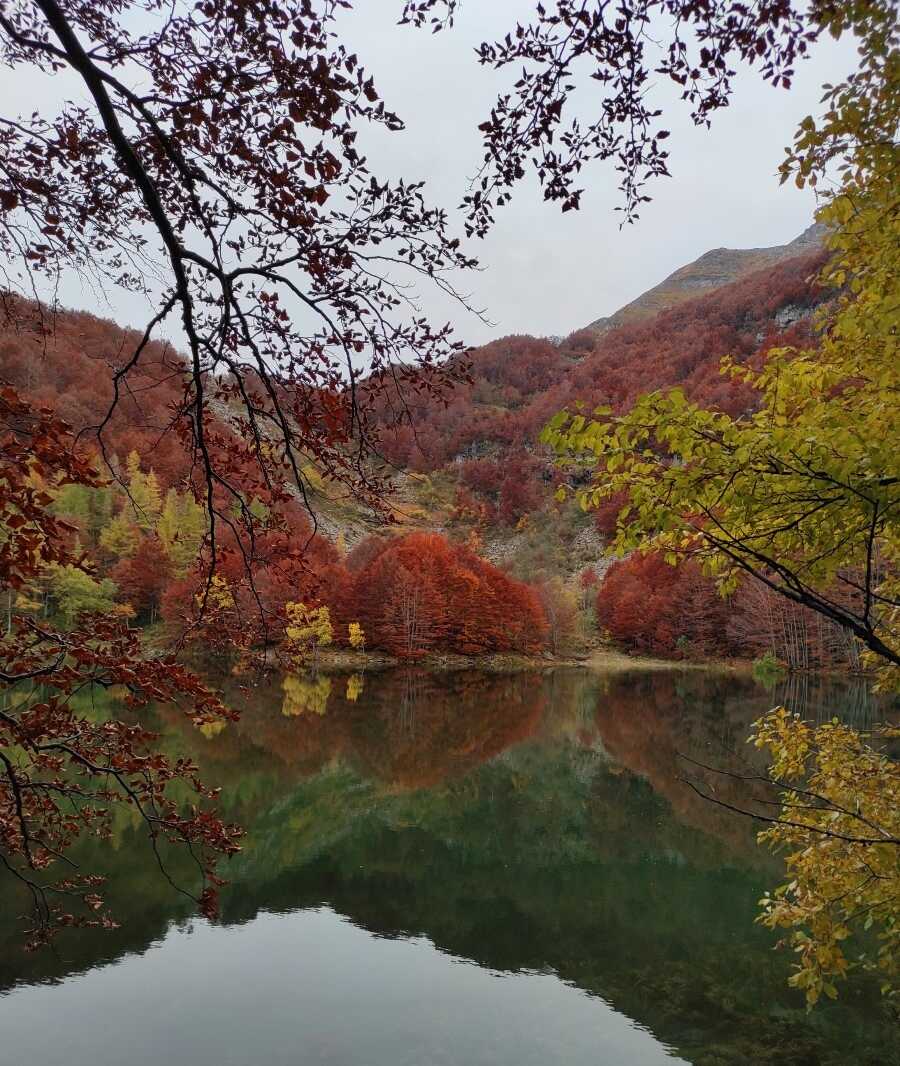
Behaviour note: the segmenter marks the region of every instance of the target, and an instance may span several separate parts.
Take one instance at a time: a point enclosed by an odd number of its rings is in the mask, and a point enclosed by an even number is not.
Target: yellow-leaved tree
[[[285,626],[286,650],[293,661],[299,665],[311,660],[317,663],[319,650],[332,644],[333,640],[333,628],[328,607],[323,605],[318,607],[307,606],[300,602],[288,602],[285,606],[287,625]]]
[[[140,538],[138,529],[129,510],[122,508],[99,533],[99,545],[108,553],[118,558],[123,558],[132,555],[136,549]]]
[[[879,974],[883,993],[894,994],[900,955],[900,927],[897,896],[900,877],[900,765],[895,759],[872,746],[868,737],[837,720],[814,727],[780,707],[756,723],[752,740],[771,755],[771,778],[782,790],[782,812],[760,834],[760,840],[785,854],[789,881],[762,897],[760,921],[771,928],[787,928],[799,961],[789,983],[803,990],[810,1006],[824,993],[831,998],[837,997],[836,979],[845,977],[854,963]],[[846,952],[848,938],[858,929],[875,938],[875,949]],[[882,729],[882,736],[900,736],[900,729]]]
[[[162,512],[162,496],[157,477],[153,469],[145,474],[141,469],[140,457],[136,451],[131,451],[128,456],[126,462],[127,488],[129,500],[129,509],[132,513],[133,521],[145,532],[154,528]]]
[[[348,636],[349,642],[352,648],[362,650],[365,645],[365,635],[362,626],[358,621],[349,622],[348,631]]]
[[[180,494],[174,489],[168,489],[156,528],[158,535],[171,562],[176,576],[182,577],[196,566],[202,545],[208,530],[208,522],[206,512],[190,493]]]
[[[673,565],[686,555],[699,560],[727,593],[741,580],[753,580],[841,625],[861,642],[882,690],[900,690],[900,151],[900,55],[895,3],[884,0],[822,8],[821,17],[836,36],[850,29],[859,37],[861,66],[845,83],[827,89],[825,116],[803,120],[781,176],[822,188],[824,176],[837,177],[837,185],[821,197],[817,219],[829,226],[832,255],[821,280],[835,292],[817,318],[818,345],[805,350],[786,348],[772,352],[761,371],[726,360],[722,371],[757,389],[757,410],[737,418],[690,403],[679,389],[644,396],[626,414],[560,412],[541,436],[565,462],[592,469],[592,482],[578,493],[585,509],[624,492],[614,545],[618,551],[659,550]],[[838,993],[834,980],[857,968],[877,971],[885,994],[898,995],[900,908],[900,785],[897,763],[881,750],[898,731],[885,727],[868,736],[836,721],[814,728],[780,707],[756,723],[752,739],[771,756],[768,783],[777,790],[781,809],[765,817],[761,841],[786,854],[788,881],[762,899],[762,922],[785,929],[799,959],[792,983],[804,989],[809,1004]],[[851,954],[846,944],[853,933],[861,934]]]

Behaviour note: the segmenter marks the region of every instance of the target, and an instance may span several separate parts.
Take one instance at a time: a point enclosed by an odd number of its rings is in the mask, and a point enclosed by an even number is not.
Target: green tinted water
[[[790,961],[752,920],[761,890],[777,882],[779,864],[755,846],[753,825],[703,800],[683,784],[684,756],[731,770],[743,765],[748,722],[782,696],[814,718],[842,709],[862,725],[879,714],[864,689],[810,685],[772,695],[744,680],[697,673],[637,674],[603,678],[576,670],[540,675],[389,673],[359,681],[340,676],[256,691],[240,722],[211,737],[183,725],[170,708],[156,712],[169,749],[193,755],[209,781],[222,786],[224,812],[248,830],[244,850],[228,865],[221,923],[200,921],[157,873],[139,826],[122,819],[112,845],[83,850],[80,859],[110,872],[109,898],[123,926],[112,932],[72,931],[59,941],[55,953],[22,953],[19,899],[9,885],[0,884],[0,1062],[61,1066],[292,1064],[355,1066],[657,1064],[815,1066],[900,1064],[897,1030],[871,987],[858,983],[811,1016],[785,984]],[[718,795],[734,803],[747,799],[721,778]]]

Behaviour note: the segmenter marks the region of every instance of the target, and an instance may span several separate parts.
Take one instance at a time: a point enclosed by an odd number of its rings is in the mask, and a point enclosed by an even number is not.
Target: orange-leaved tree
[[[433,650],[467,654],[502,652],[533,653],[542,647],[547,624],[534,591],[463,547],[452,544],[439,534],[417,533],[384,541],[375,555],[352,576],[351,608],[363,624],[368,644],[407,657],[416,657]]]

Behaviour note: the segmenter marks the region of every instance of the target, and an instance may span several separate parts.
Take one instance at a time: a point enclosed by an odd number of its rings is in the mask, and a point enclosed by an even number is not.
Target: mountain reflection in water
[[[543,674],[389,672],[377,675],[289,679],[254,692],[240,721],[216,733],[191,731],[171,708],[155,712],[169,748],[197,759],[208,782],[221,786],[224,813],[248,829],[243,851],[229,863],[220,924],[199,922],[155,870],[140,827],[122,817],[112,846],[83,847],[81,861],[110,871],[107,895],[122,928],[111,932],[70,931],[51,954],[22,952],[19,901],[7,884],[0,922],[1,1060],[43,1066],[172,1063],[327,1063],[367,1066],[692,1063],[697,1065],[846,1066],[900,1064],[896,1028],[872,986],[854,982],[812,1015],[785,983],[791,959],[772,950],[774,935],[753,924],[756,900],[779,876],[779,863],[755,845],[753,824],[701,799],[683,784],[684,756],[725,769],[741,769],[758,754],[744,743],[752,719],[783,698],[815,720],[843,710],[859,725],[871,725],[881,712],[865,688],[805,681],[788,692],[767,692],[745,679],[696,671],[608,676],[563,669]],[[742,784],[697,770],[728,802],[752,800]],[[176,858],[173,872],[187,881],[191,871]]]

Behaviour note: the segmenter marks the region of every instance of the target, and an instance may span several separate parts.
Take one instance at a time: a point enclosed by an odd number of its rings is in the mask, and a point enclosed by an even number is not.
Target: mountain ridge
[[[823,248],[827,228],[819,223],[814,223],[788,244],[760,248],[732,249],[722,247],[709,250],[692,262],[680,267],[656,285],[610,315],[598,318],[583,328],[600,335],[619,327],[644,321],[665,310],[685,301],[713,291],[766,267]]]

